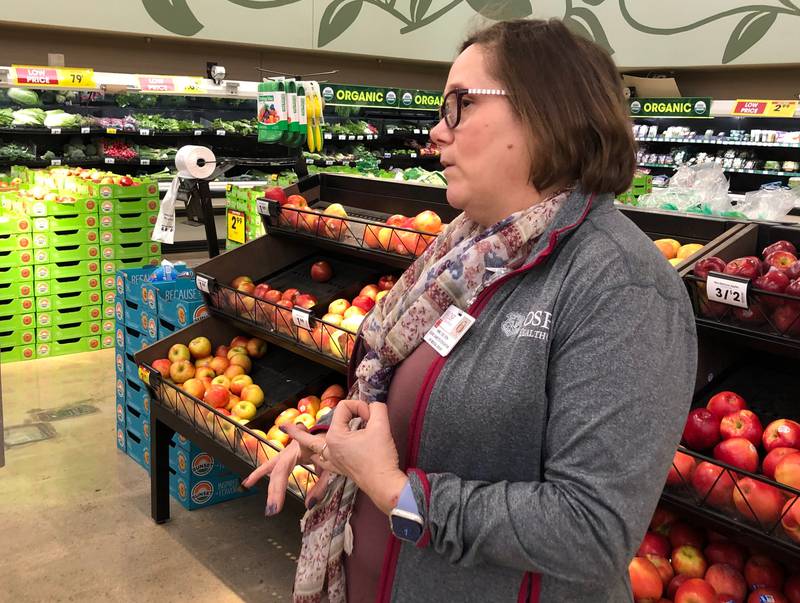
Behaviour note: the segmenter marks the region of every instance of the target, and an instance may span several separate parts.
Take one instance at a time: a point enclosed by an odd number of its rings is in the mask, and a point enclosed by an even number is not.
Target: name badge
[[[438,353],[443,357],[447,356],[455,346],[471,327],[476,319],[453,305],[451,305],[434,324],[423,339]]]

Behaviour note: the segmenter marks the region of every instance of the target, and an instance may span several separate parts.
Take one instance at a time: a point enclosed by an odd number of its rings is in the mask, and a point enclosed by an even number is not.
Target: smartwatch
[[[422,536],[424,531],[424,520],[418,512],[418,508],[413,496],[413,492],[409,483],[405,486],[400,495],[397,506],[391,511],[389,519],[391,532],[399,539],[414,544],[418,542]]]

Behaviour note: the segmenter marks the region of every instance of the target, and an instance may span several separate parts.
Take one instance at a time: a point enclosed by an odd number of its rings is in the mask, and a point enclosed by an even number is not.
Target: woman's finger
[[[285,500],[287,486],[289,481],[289,477],[297,461],[297,455],[285,454],[287,455],[279,455],[278,459],[270,476],[268,488],[266,516],[271,516],[276,514],[282,510]]]
[[[349,431],[349,423],[354,418],[359,417],[365,422],[369,421],[370,412],[368,403],[362,400],[341,400],[337,405],[331,422],[330,431],[336,430]]]
[[[268,475],[273,471],[274,467],[283,451],[273,455],[269,460],[258,467],[241,482],[243,487],[250,488],[263,478]]]
[[[281,430],[288,435],[301,446],[302,446],[311,450],[315,453],[319,453],[324,442],[320,436],[316,436],[309,433],[304,426],[290,423],[281,425]]]
[[[311,455],[311,461],[318,470],[322,470],[331,473],[340,473],[339,468],[334,465],[329,458],[323,459],[317,454]]]
[[[318,474],[318,478],[312,487],[308,490],[305,502],[307,508],[311,509],[326,496],[328,488],[335,476],[329,470],[324,470]]]

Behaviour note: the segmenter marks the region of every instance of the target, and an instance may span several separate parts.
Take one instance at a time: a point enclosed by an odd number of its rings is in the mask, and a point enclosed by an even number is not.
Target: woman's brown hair
[[[516,20],[499,22],[473,35],[464,42],[461,51],[474,44],[484,46],[489,52],[489,64],[494,76],[504,85],[510,100],[530,135],[532,153],[530,179],[538,191],[578,181],[585,193],[621,193],[629,189],[636,165],[636,146],[618,72],[608,53],[596,44],[571,33],[560,20],[544,20]]]

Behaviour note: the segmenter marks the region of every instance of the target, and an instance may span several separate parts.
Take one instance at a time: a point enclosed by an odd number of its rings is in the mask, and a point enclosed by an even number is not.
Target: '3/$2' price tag
[[[742,308],[748,308],[748,292],[750,280],[746,278],[723,274],[715,272],[709,272],[706,284],[706,291],[708,300]]]

